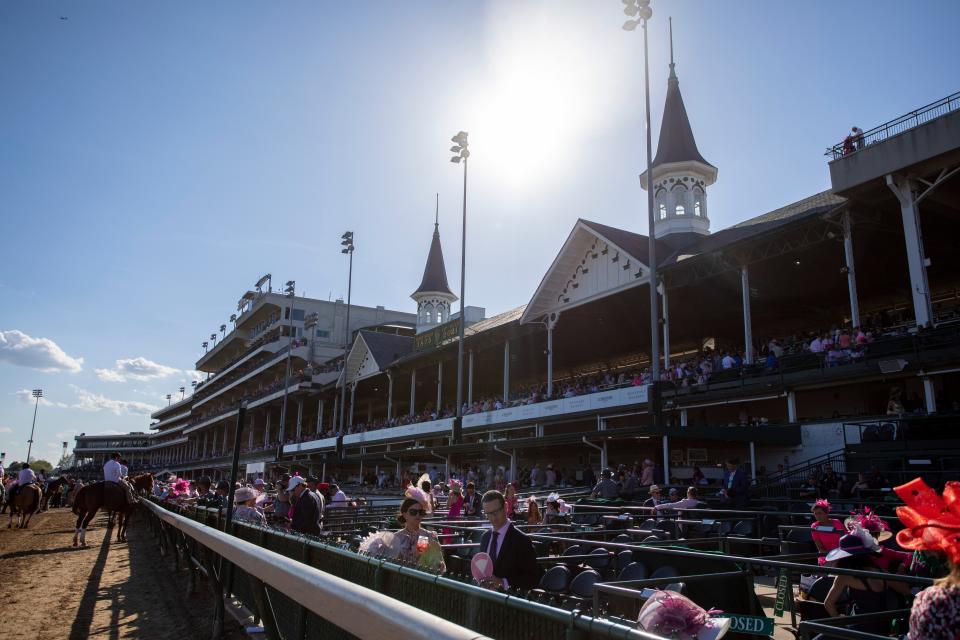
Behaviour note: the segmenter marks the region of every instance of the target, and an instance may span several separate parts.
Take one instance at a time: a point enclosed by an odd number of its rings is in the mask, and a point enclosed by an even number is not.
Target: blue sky
[[[526,303],[578,216],[645,233],[645,199],[636,178],[644,163],[642,39],[619,29],[625,17],[617,0],[386,2],[231,2],[0,2],[0,203],[0,446],[9,460],[24,458],[33,406],[21,391],[42,386],[49,404],[40,406],[35,451],[56,459],[61,441],[77,434],[146,429],[150,409],[188,381],[202,341],[228,319],[238,297],[263,273],[298,281],[298,291],[320,298],[345,294],[346,264],[339,251],[339,235],[348,228],[356,233],[354,300],[413,311],[409,294],[419,283],[432,229],[434,193],[440,193],[440,221],[450,280],[458,282],[460,171],[448,161],[449,136],[462,128],[471,132],[467,301],[495,313]],[[960,88],[960,2],[731,2],[654,0],[650,47],[654,136],[658,131],[668,71],[667,15],[673,15],[677,73],[700,151],[720,172],[709,194],[714,231],[829,187],[824,149],[855,124],[867,129]]]

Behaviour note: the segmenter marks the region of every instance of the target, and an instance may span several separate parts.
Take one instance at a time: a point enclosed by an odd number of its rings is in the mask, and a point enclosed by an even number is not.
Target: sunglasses
[[[503,510],[503,506],[498,508],[490,511],[484,511],[483,514],[484,516],[489,517]]]
[[[421,509],[409,509],[406,513],[411,516],[414,517],[419,517],[425,515],[425,511]]]

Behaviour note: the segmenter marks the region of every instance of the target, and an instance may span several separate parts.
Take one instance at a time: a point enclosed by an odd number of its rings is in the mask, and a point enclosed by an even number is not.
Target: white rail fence
[[[252,576],[286,595],[313,613],[360,638],[387,638],[401,631],[405,638],[428,640],[486,640],[485,636],[423,611],[417,608],[250,543],[161,508],[149,501],[140,502],[165,523],[176,528]]]

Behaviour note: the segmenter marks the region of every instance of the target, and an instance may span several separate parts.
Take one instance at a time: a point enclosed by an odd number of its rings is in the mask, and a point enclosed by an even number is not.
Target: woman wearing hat
[[[263,511],[256,505],[259,494],[256,489],[249,487],[243,487],[236,490],[234,496],[235,505],[233,515],[234,521],[241,521],[266,526],[266,519]]]
[[[897,542],[906,549],[945,556],[948,562],[949,573],[934,584],[919,593],[913,603],[909,624],[909,640],[955,640],[960,629],[960,482],[947,482],[942,497],[918,478],[894,490],[907,506],[897,508],[897,514],[906,527],[897,534]]]
[[[518,501],[516,494],[516,487],[514,483],[506,484],[504,497],[506,513],[508,518],[512,519],[516,511],[516,508]]]
[[[825,555],[839,546],[839,540],[846,530],[839,519],[830,518],[831,505],[828,500],[821,499],[816,501],[811,511],[815,519],[811,526],[811,537],[819,552],[818,564],[823,565],[826,561]]]
[[[403,501],[397,520],[404,527],[397,532],[394,538],[398,543],[399,547],[398,559],[408,562],[415,563],[441,573],[446,571],[443,555],[436,532],[421,528],[421,521],[429,513],[424,496],[414,494]]]
[[[880,554],[874,558],[874,562],[880,570],[889,573],[905,573],[912,560],[912,554],[890,548],[881,545],[893,536],[888,524],[867,506],[860,512],[854,512],[852,516],[846,520],[846,528],[851,531],[855,531],[859,528],[872,536],[879,547]]]
[[[823,605],[831,618],[841,615],[837,605],[845,590],[849,589],[849,597],[852,604],[851,615],[857,615],[887,611],[891,609],[888,598],[890,589],[908,598],[911,594],[906,583],[883,579],[874,560],[880,555],[879,544],[868,534],[861,535],[851,534],[844,535],[840,538],[838,547],[826,554],[826,562],[839,568],[852,569],[877,573],[879,577],[866,579],[845,575],[837,575]],[[848,627],[855,630],[886,635],[889,631],[889,620],[870,623],[862,623]]]

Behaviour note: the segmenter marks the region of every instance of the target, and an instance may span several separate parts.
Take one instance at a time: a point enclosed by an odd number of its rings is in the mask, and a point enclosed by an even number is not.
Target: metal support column
[[[752,440],[749,443],[749,456],[751,467],[751,476],[753,481],[755,482],[757,478],[757,468],[756,459],[755,444]]]
[[[794,391],[788,391],[787,396],[788,422],[792,424],[798,422],[797,416],[796,395]]]
[[[503,402],[506,404],[509,400],[510,368],[510,343],[507,339],[504,344],[503,363]]]
[[[303,402],[303,399],[298,399],[297,404],[296,427],[296,437],[299,442],[302,435]],[[280,444],[282,445],[285,443],[281,442]]]
[[[351,385],[350,395],[349,418],[348,422],[348,426],[353,426],[354,415],[355,411],[355,394],[357,385],[355,383]]]
[[[441,414],[442,410],[442,393],[443,363],[441,360],[438,364],[438,373],[436,407],[436,412],[438,419]]]
[[[415,413],[415,403],[416,381],[416,369],[411,370],[411,380],[410,393],[409,410],[408,415],[413,416]]]
[[[559,313],[551,313],[547,318],[546,324],[547,328],[547,398],[553,397],[553,335],[553,331],[557,323],[559,317]]]
[[[920,327],[931,325],[932,316],[927,272],[928,262],[925,256],[917,201],[914,191],[915,185],[913,181],[887,174],[886,183],[896,196],[900,204],[907,259],[916,324]]]
[[[467,397],[467,406],[473,405],[474,372],[474,352],[471,348],[468,355],[468,374]]]
[[[851,224],[849,211],[844,211],[842,218],[843,238],[844,248],[845,264],[850,302],[851,318],[852,328],[860,327],[860,320],[859,305],[855,272],[855,263],[853,249]]]
[[[742,300],[744,331],[744,342],[745,346],[744,359],[744,364],[753,364],[754,360],[751,319],[749,278],[748,267],[745,265],[741,267],[741,278]]]
[[[670,483],[670,468],[669,445],[669,439],[667,435],[662,435],[663,459],[663,474],[664,476],[663,481],[666,485]]]
[[[926,410],[929,415],[937,412],[935,391],[933,382],[929,376],[924,376],[922,379]]]
[[[386,374],[388,379],[388,387],[387,410],[387,418],[388,422],[392,419],[393,411],[393,378],[392,373],[388,371]]]
[[[662,299],[663,343],[663,351],[664,367],[670,366],[670,345],[669,322],[668,300],[666,284],[662,279],[659,286]]]
[[[688,410],[685,408],[680,409],[680,426],[685,427],[689,426]]]

